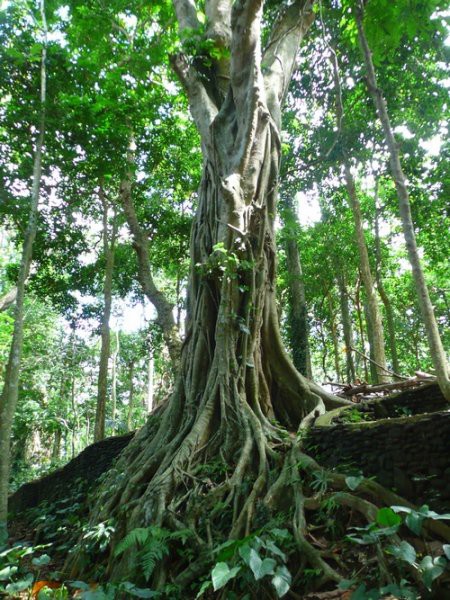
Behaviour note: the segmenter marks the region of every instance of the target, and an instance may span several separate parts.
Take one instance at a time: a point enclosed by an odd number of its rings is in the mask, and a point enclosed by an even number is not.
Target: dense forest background
[[[210,248],[190,234],[200,200],[209,148],[193,98],[192,68],[209,96],[221,107],[230,60],[246,50],[228,46],[214,20],[223,2],[173,2],[158,2],[18,0],[2,3],[0,19],[0,379],[4,462],[0,471],[3,493],[68,462],[92,442],[134,431],[177,390],[177,376],[187,352],[180,354],[190,338],[188,290],[196,278],[233,277],[243,295],[251,284],[241,275],[252,268],[249,258],[218,238]],[[406,184],[422,272],[443,349],[450,348],[450,146],[448,134],[450,67],[449,2],[439,1],[334,1],[313,3],[266,2],[259,32],[268,62],[277,28],[292,4],[311,15],[279,117],[278,215],[271,214],[276,246],[277,312],[284,344],[298,371],[330,391],[352,397],[351,388],[367,384],[401,388],[413,381],[438,379],[445,397],[448,393],[417,285],[417,268],[412,272],[402,216],[401,190]],[[405,181],[400,182],[377,97],[386,107]],[[235,313],[234,327],[242,337],[254,332],[245,315]],[[378,88],[371,79],[361,35],[368,45]],[[195,28],[179,16],[194,7]],[[242,233],[239,223],[229,220],[235,236]],[[248,9],[258,2],[234,2]],[[209,263],[198,257],[209,253]],[[282,425],[284,414],[275,412]]]

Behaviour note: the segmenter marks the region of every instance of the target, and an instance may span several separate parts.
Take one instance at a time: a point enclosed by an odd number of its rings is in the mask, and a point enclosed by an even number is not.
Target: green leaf
[[[364,480],[364,476],[360,475],[361,476],[346,476],[345,481],[350,490],[354,491],[355,490],[356,490],[360,483]]]
[[[419,569],[421,570],[424,584],[428,590],[431,590],[433,582],[436,579],[443,573],[446,567],[447,562],[444,557],[438,557],[433,559],[431,556],[425,556],[419,565]]]
[[[406,524],[415,534],[420,535],[422,530],[422,524],[425,518],[416,512],[412,512],[412,513],[407,515],[405,521]]]
[[[271,581],[274,587],[279,598],[287,593],[291,585],[292,579],[291,574],[288,569],[284,566],[279,566],[276,570],[274,576]]]
[[[395,527],[400,525],[402,521],[401,517],[395,513],[393,509],[388,507],[386,507],[378,510],[376,517],[376,521],[379,526],[384,527]]]
[[[211,575],[213,586],[215,592],[223,587],[232,579],[238,574],[241,568],[239,567],[235,567],[231,569],[229,567],[226,563],[221,562],[216,564],[212,571]]]
[[[16,566],[8,566],[0,570],[0,581],[3,581],[8,580],[18,571],[18,567]]]
[[[261,559],[260,555],[251,547],[249,554],[247,563],[253,573],[256,581],[267,575],[273,574],[276,565],[276,561],[271,558],[267,558]]]
[[[13,583],[8,584],[5,589],[7,593],[14,594],[25,590],[31,586],[34,578],[30,572],[25,578]]]
[[[132,596],[140,598],[150,598],[157,597],[158,593],[149,589],[141,588],[136,587],[135,585],[130,582],[124,582],[120,587]]]
[[[399,546],[391,546],[387,549],[392,555],[412,565],[416,562],[416,552],[413,546],[406,541],[402,541]]]
[[[47,565],[51,562],[51,559],[49,555],[45,554],[44,554],[39,557],[33,558],[32,560],[32,564],[39,567]]]
[[[74,580],[75,581],[71,581],[67,582],[68,585],[73,588],[85,591],[87,591],[91,588],[90,587],[87,583],[82,581]]]
[[[443,547],[443,551],[448,560],[450,560],[450,544],[444,544]]]

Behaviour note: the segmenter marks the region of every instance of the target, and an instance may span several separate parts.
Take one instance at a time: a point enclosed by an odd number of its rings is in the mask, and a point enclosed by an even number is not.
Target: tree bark
[[[134,396],[134,370],[135,364],[133,360],[129,366],[129,400],[127,418],[127,431],[132,431],[133,425]]]
[[[337,280],[339,293],[342,322],[345,347],[346,361],[346,378],[348,383],[354,382],[356,378],[355,364],[354,364],[352,348],[354,344],[351,318],[350,316],[349,301],[345,276],[345,273],[337,273]]]
[[[331,335],[333,343],[333,349],[335,372],[337,381],[341,381],[341,375],[339,355],[339,343],[336,322],[336,316],[334,308],[334,303],[330,291],[329,291],[327,295],[328,304],[330,319],[330,325]]]
[[[108,205],[100,185],[100,197],[103,208],[103,248],[106,261],[104,283],[104,305],[101,326],[101,346],[99,367],[98,382],[97,400],[94,431],[94,443],[105,438],[105,429],[106,409],[108,390],[108,367],[110,355],[110,320],[112,304],[112,292],[114,261],[115,244],[117,232],[117,220],[114,214],[112,229],[109,235],[108,215]]]
[[[154,360],[153,351],[151,351],[148,358],[147,375],[147,384],[145,400],[145,406],[147,413],[151,413],[153,409],[154,399]]]
[[[399,150],[391,124],[386,103],[382,91],[378,86],[376,74],[372,58],[372,54],[365,35],[363,24],[364,5],[361,0],[357,0],[354,12],[357,24],[359,41],[366,69],[368,88],[374,103],[383,128],[386,143],[389,151],[391,172],[395,183],[399,205],[399,211],[409,259],[411,265],[419,303],[427,335],[431,358],[435,369],[439,385],[445,398],[450,402],[450,384],[449,369],[446,355],[443,347],[419,256],[412,217],[407,185],[401,164]]]
[[[361,276],[359,275],[356,288],[355,297],[355,306],[357,314],[358,320],[358,329],[360,341],[361,346],[363,355],[363,363],[364,375],[365,381],[369,381],[369,374],[368,370],[367,361],[365,357],[365,341],[363,321],[361,303],[360,293],[361,287]]]
[[[7,310],[16,300],[17,294],[17,286],[15,286],[12,288],[0,298],[0,312]]]
[[[172,62],[188,95],[193,116],[202,139],[204,163],[191,239],[191,265],[187,310],[188,324],[175,391],[157,416],[140,431],[119,459],[115,473],[104,485],[115,491],[96,505],[93,521],[115,518],[117,540],[137,526],[184,527],[187,523],[201,545],[206,514],[197,501],[209,507],[206,522],[214,521],[226,509],[230,511],[229,539],[240,539],[254,528],[255,506],[260,501],[269,504],[272,492],[269,466],[277,461],[275,448],[286,443],[286,432],[277,422],[293,431],[305,426],[328,407],[337,407],[340,401],[303,377],[294,367],[282,345],[275,298],[275,222],[280,154],[280,105],[286,93],[300,41],[313,18],[310,2],[299,0],[284,6],[269,38],[268,49],[261,59],[262,0],[237,0],[231,4],[231,37],[228,87],[225,97],[214,85],[213,75],[197,74],[195,62],[180,54]],[[174,0],[181,34],[198,26],[194,3],[189,0]],[[202,468],[220,456],[226,471],[225,478],[207,490],[198,476]],[[107,576],[118,580],[128,572],[134,553],[118,556],[110,547]],[[299,545],[317,565],[319,561],[297,518],[293,524]],[[193,572],[190,564],[174,575],[174,583],[186,583]],[[167,571],[161,569],[153,582],[156,587],[163,586]],[[325,565],[326,574],[336,581],[341,578]],[[132,502],[130,512],[119,508]],[[296,468],[286,462],[286,469]]]
[[[384,286],[382,272],[381,243],[379,229],[380,208],[378,202],[378,182],[376,182],[375,205],[375,243],[376,265],[376,273],[377,289],[385,309],[388,330],[389,340],[388,338],[391,359],[392,361],[392,369],[396,374],[400,373],[400,369],[398,357],[396,341],[395,322],[392,305]]]
[[[42,41],[40,79],[40,111],[33,165],[33,179],[27,227],[25,233],[17,284],[16,303],[14,313],[14,328],[8,361],[5,373],[3,390],[0,399],[0,548],[6,543],[7,535],[8,490],[10,471],[10,437],[18,399],[20,367],[23,343],[23,332],[25,287],[31,264],[33,248],[37,227],[37,220],[41,181],[43,152],[45,129],[45,117],[46,89],[47,27],[44,0],[40,1],[40,11],[42,22]]]
[[[119,331],[117,329],[116,331],[114,352],[112,354],[112,362],[111,385],[111,396],[112,404],[111,417],[113,425],[112,424],[113,433],[116,428],[115,422],[116,418],[117,404],[117,362],[120,349]]]
[[[309,331],[305,288],[298,245],[297,235],[299,228],[292,201],[287,200],[284,207],[285,233],[286,240],[285,245],[288,276],[289,304],[288,312],[290,341],[294,365],[302,375],[308,378],[312,377],[311,361],[309,343]]]
[[[355,227],[355,239],[358,250],[361,276],[367,299],[368,323],[370,350],[374,360],[378,366],[374,369],[374,363],[371,363],[371,372],[374,383],[389,381],[386,370],[386,363],[383,325],[374,286],[374,281],[371,271],[366,241],[364,234],[362,213],[354,179],[351,172],[350,163],[344,146],[342,152],[342,158],[345,182]],[[336,95],[336,118],[338,133],[340,135],[344,120],[344,112],[338,62],[336,52],[330,46],[330,55],[333,71],[333,78]]]
[[[167,346],[174,370],[179,367],[181,347],[181,342],[178,329],[173,314],[173,306],[155,284],[151,270],[150,253],[148,238],[145,232],[139,224],[133,200],[132,187],[134,179],[133,170],[134,157],[131,148],[133,141],[131,140],[127,163],[128,167],[126,176],[121,183],[119,197],[119,201],[122,207],[133,239],[133,246],[136,253],[138,264],[138,278],[145,295],[155,308],[157,313],[157,323],[161,328],[164,340]]]

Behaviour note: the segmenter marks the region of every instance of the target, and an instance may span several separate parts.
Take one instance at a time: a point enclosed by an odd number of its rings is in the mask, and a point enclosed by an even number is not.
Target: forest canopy
[[[375,433],[357,454],[374,454],[375,437],[405,444],[411,427],[427,427],[431,412],[440,414],[435,447],[444,449],[450,393],[450,284],[449,3],[445,0],[155,0],[150,2],[33,0],[3,0],[0,13],[0,551],[0,588],[13,595],[30,589],[39,576],[21,563],[42,538],[59,569],[47,591],[34,593],[37,598],[70,598],[74,579],[82,597],[229,598],[400,598],[443,597],[449,592],[450,530],[444,523],[450,513],[449,464],[433,449],[429,492],[417,491],[421,473],[412,472],[410,486],[344,460],[343,449],[336,448],[337,464],[327,464],[319,445],[333,426]],[[92,444],[99,456],[118,443],[100,479],[81,480],[73,527],[56,522],[27,545],[20,537],[13,503],[23,484],[69,464]],[[385,396],[406,390],[405,405],[391,410]],[[56,506],[48,504],[39,514],[44,523]],[[30,517],[21,515],[28,532],[34,531]]]

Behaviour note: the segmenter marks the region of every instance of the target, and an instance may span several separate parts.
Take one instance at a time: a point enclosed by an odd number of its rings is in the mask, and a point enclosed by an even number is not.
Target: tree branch
[[[13,287],[6,293],[2,296],[0,298],[0,312],[1,312],[5,310],[15,302],[17,294],[17,287]]]
[[[211,142],[210,131],[210,127],[217,114],[218,109],[214,102],[212,101],[200,79],[199,74],[193,66],[189,64],[184,54],[178,54],[172,56],[170,60],[173,68],[180,80],[185,90],[188,97],[191,113],[201,137],[203,144],[208,147]]]
[[[281,11],[278,19],[274,26],[267,46],[264,52],[262,62],[268,106],[275,121],[279,124],[281,116],[280,108],[287,91],[292,74],[299,45],[314,20],[313,5],[315,0],[296,0],[293,4]]]
[[[207,37],[214,40],[222,47],[229,47],[231,39],[231,0],[206,0],[205,9],[207,20]]]
[[[197,9],[195,0],[173,0],[173,2],[181,36],[189,30],[195,30],[199,29],[200,24],[197,17]]]

